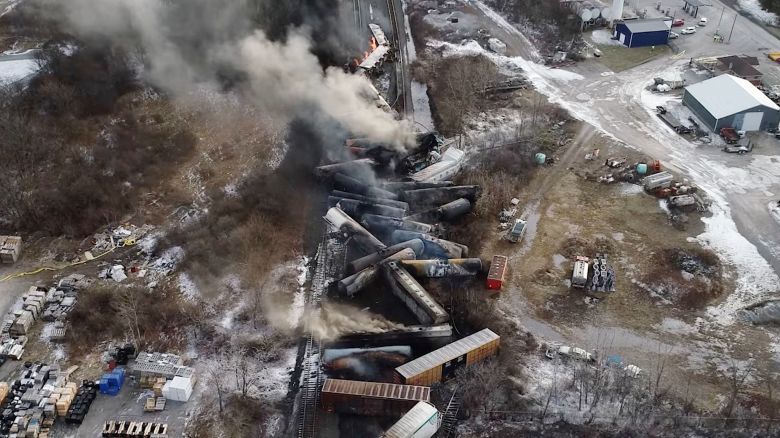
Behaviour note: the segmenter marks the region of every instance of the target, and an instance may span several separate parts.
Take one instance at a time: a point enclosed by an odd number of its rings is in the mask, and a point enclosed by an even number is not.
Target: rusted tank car
[[[396,368],[396,380],[400,383],[404,383],[408,385],[423,385],[428,386],[453,376],[458,368],[479,362],[497,354],[500,343],[500,337],[489,329],[482,330],[420,357]]]
[[[430,402],[430,387],[416,386],[387,383],[367,382],[336,379],[327,379],[323,386],[320,397],[323,409],[328,412],[334,412],[363,415],[378,416],[400,416],[412,409],[419,401]]]

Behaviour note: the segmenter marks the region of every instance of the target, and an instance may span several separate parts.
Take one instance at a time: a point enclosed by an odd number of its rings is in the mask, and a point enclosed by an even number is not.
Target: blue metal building
[[[667,44],[669,34],[671,27],[671,21],[663,19],[650,19],[646,20],[630,20],[616,23],[614,27],[614,37],[627,47],[643,47]]]

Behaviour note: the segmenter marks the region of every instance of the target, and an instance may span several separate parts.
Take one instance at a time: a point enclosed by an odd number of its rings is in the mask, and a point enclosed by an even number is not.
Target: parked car
[[[681,27],[685,25],[685,20],[683,19],[677,18],[679,19],[674,19],[672,25],[674,27]]]
[[[684,35],[693,34],[696,32],[696,28],[692,26],[691,26],[684,28],[680,33]]]
[[[737,131],[733,128],[729,127],[725,127],[720,129],[720,135],[727,143],[732,144],[736,143],[741,138]]]
[[[512,227],[507,234],[507,238],[510,242],[515,243],[520,241],[524,235],[526,228],[526,222],[520,219],[516,219],[515,223]]]
[[[778,52],[774,51],[776,52],[771,52],[768,54],[768,58],[773,61],[778,62],[780,62],[780,52]]]
[[[674,32],[670,32],[668,38],[671,39],[677,39],[679,36],[680,35]]]
[[[703,17],[699,20],[698,25],[703,27],[707,25],[708,21],[706,17]]]
[[[730,153],[734,153],[742,155],[752,151],[752,142],[751,144],[745,145],[729,145],[725,146],[723,150],[726,152]]]

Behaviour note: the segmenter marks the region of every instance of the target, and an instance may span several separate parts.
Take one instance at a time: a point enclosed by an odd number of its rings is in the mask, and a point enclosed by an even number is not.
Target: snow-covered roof
[[[759,106],[763,106],[780,111],[780,107],[771,100],[747,80],[724,74],[684,88],[692,96],[717,119],[725,117]]]

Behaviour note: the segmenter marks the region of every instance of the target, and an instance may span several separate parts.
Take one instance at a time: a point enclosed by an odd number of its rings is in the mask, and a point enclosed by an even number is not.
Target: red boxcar
[[[505,278],[508,260],[506,256],[499,255],[495,255],[492,260],[487,279],[487,288],[493,290],[501,290]]]

